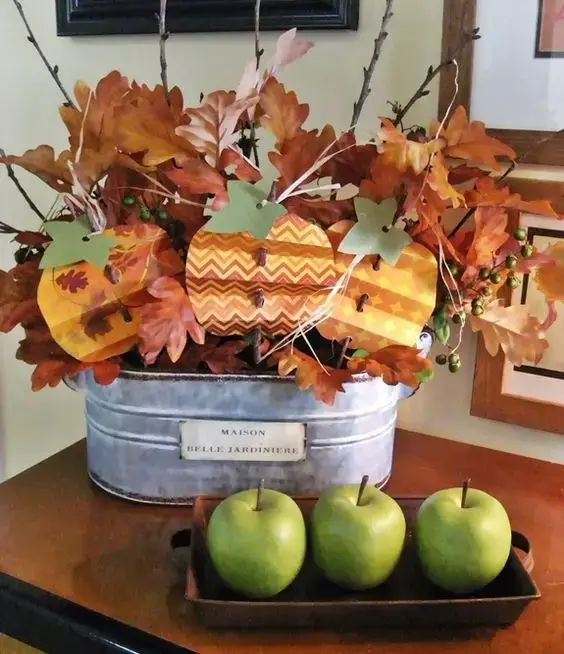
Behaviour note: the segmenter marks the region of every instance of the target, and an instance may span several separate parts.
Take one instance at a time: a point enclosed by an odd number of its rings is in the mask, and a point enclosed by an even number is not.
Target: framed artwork
[[[159,0],[55,0],[56,4],[58,36],[158,33],[157,21],[155,15],[159,10]],[[312,29],[358,29],[359,0],[263,0],[261,12],[261,30],[282,30],[294,27]],[[168,0],[167,25],[170,32],[196,32],[245,31],[254,29],[254,0]]]
[[[556,322],[547,333],[546,337],[549,342],[549,348],[538,365],[514,366],[507,361],[501,351],[494,359],[486,351],[481,338],[479,338],[471,408],[471,415],[547,431],[564,434],[564,303],[560,302],[557,308],[559,315]],[[564,225],[562,221],[515,214],[512,220],[528,228],[529,236],[535,246],[542,250],[549,245],[564,242]],[[558,182],[514,179],[510,184],[512,191],[519,192],[526,200],[541,196],[551,199],[557,212],[564,212],[564,184]],[[511,295],[508,290],[505,298],[507,302],[526,304],[533,315],[544,321],[547,313],[546,302],[532,281],[525,276],[522,286]]]
[[[536,43],[535,56],[541,58],[564,57],[564,2],[561,0],[539,0],[539,5],[537,23]]]
[[[460,40],[461,31],[479,27],[482,38],[469,46],[457,57],[461,70],[457,103],[465,106],[473,120],[481,120],[491,127],[489,131],[493,136],[510,145],[518,154],[521,163],[559,166],[564,164],[564,118],[564,0],[445,0],[443,23],[443,58],[455,52]],[[442,116],[453,99],[455,70],[451,65],[441,77],[440,109]]]

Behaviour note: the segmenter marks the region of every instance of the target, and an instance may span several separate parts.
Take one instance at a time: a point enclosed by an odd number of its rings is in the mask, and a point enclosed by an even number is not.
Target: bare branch
[[[351,132],[354,132],[364,106],[366,100],[371,92],[370,85],[376,64],[379,60],[384,43],[388,36],[387,27],[393,15],[392,9],[394,0],[386,0],[386,6],[381,25],[380,31],[374,42],[374,50],[368,68],[364,68],[364,79],[358,100],[353,104],[353,113],[350,126]]]
[[[47,59],[40,46],[33,32],[24,12],[22,5],[18,0],[13,0],[15,6],[19,13],[28,33],[28,40],[35,48],[49,72],[65,98],[66,104],[75,109],[75,105],[62,83],[59,76],[59,67],[56,65],[52,66]]]
[[[430,66],[427,72],[426,77],[405,106],[396,108],[394,124],[396,127],[400,125],[407,114],[416,103],[419,100],[429,94],[428,86],[440,73],[445,68],[454,64],[456,59],[472,41],[478,40],[480,38],[479,27],[469,32],[462,31],[459,43],[452,53],[435,67]]]
[[[255,48],[256,70],[258,71],[260,67],[260,62],[263,52],[263,51],[260,47],[260,22],[261,0],[256,0],[255,5]],[[250,141],[255,164],[258,168],[260,164],[257,143],[255,122],[253,117],[250,126]]]
[[[22,185],[17,177],[13,167],[11,164],[5,164],[8,176],[27,203],[30,207],[39,217],[44,222],[46,218],[33,201],[27,192]],[[6,155],[5,151],[0,147],[0,157],[4,158]]]
[[[159,24],[160,48],[160,56],[161,78],[165,97],[168,104],[170,105],[170,98],[168,80],[168,67],[166,55],[166,43],[170,35],[170,33],[166,31],[166,22],[167,0],[160,0],[160,12],[158,16]]]

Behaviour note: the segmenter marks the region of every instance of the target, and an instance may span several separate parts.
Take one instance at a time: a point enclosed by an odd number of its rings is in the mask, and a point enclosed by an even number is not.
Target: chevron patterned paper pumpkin
[[[391,267],[382,261],[377,271],[373,269],[374,257],[365,257],[355,268],[344,296],[340,296],[334,304],[331,317],[318,325],[318,329],[325,338],[341,341],[348,337],[352,338],[351,347],[360,348],[373,352],[392,344],[414,346],[435,305],[438,269],[435,257],[429,250],[420,244],[413,243],[405,247],[396,265]],[[330,228],[328,232],[336,251],[340,243],[353,224],[351,221],[341,221]],[[353,256],[336,253],[337,275],[343,275],[353,260]]]
[[[258,240],[248,233],[222,234],[200,230],[192,239],[187,257],[186,284],[193,308],[199,323],[212,333],[218,335],[243,335],[260,326],[266,335],[273,336],[290,333],[324,302],[328,291],[336,282],[334,255],[331,244],[325,232],[317,226],[307,222],[295,215],[289,214],[277,219],[265,241]]]
[[[110,254],[108,266],[115,283],[111,281],[106,272],[88,263],[81,263],[44,270],[38,289],[38,304],[54,340],[69,354],[80,361],[97,362],[127,352],[137,341],[138,322],[134,307],[141,303],[136,301],[136,295],[142,292],[149,282],[162,275],[181,273],[183,265],[181,260],[172,249],[166,232],[157,226],[138,224],[134,226],[118,226],[103,233],[116,237],[117,242]]]

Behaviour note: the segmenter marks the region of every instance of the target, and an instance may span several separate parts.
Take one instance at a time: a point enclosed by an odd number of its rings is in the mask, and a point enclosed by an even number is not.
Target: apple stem
[[[256,506],[255,510],[258,511],[262,510],[262,499],[264,487],[264,479],[261,479],[258,485],[257,491],[257,495]]]
[[[471,480],[470,479],[466,479],[463,483],[462,488],[462,492],[461,507],[463,508],[467,508],[466,504],[467,496],[469,485]]]
[[[358,497],[357,500],[356,505],[359,506],[365,489],[367,485],[369,480],[369,476],[365,474],[362,478],[359,489]]]

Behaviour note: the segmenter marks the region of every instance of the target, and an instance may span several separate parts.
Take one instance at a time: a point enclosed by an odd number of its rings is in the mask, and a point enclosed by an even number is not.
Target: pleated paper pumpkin
[[[247,232],[229,234],[217,233],[200,230],[192,239],[187,258],[186,285],[197,321],[215,335],[244,335],[259,326],[267,336],[289,334],[311,315],[324,301],[330,288],[336,283],[334,255],[330,241],[322,229],[292,214],[277,218],[265,240],[258,240]]]
[[[435,257],[429,250],[420,244],[413,243],[404,248],[396,265],[391,267],[381,260],[378,270],[374,270],[374,256],[367,256],[355,267],[344,295],[340,295],[332,306],[331,317],[321,323],[317,328],[325,338],[341,341],[348,337],[352,339],[351,346],[373,352],[393,344],[411,346],[415,345],[423,327],[430,317],[435,305],[438,269]],[[328,232],[336,251],[341,241],[354,223],[350,221],[341,221],[330,228]],[[354,257],[346,254],[336,253],[337,272],[339,277],[345,274]]]
[[[171,247],[170,241],[165,231],[153,225],[138,224],[133,226],[118,226],[103,233],[115,237],[117,242],[111,251],[106,271],[86,262],[44,270],[38,290],[38,304],[54,340],[69,354],[80,361],[96,362],[127,352],[137,341],[138,321],[135,308],[140,305],[139,299],[145,287],[152,281],[163,274],[172,275],[180,273],[183,267],[182,261]]]

